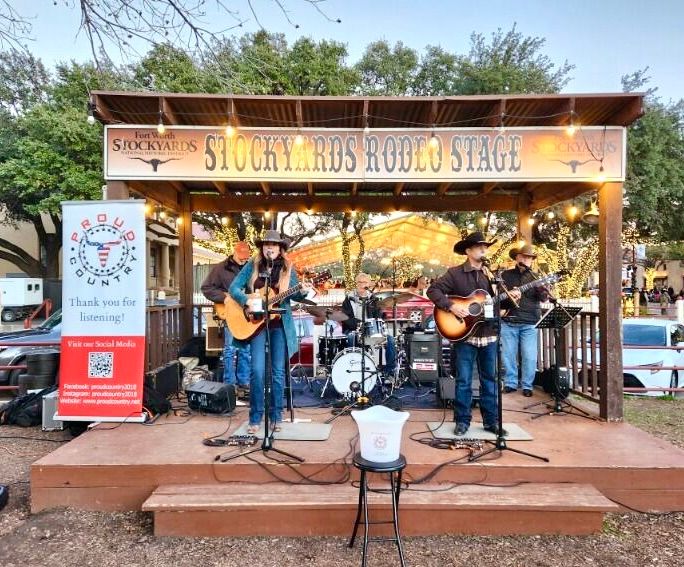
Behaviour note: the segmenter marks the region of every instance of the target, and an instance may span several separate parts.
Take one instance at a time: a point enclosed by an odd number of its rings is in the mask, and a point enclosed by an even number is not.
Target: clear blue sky
[[[651,86],[658,87],[657,94],[664,100],[684,98],[684,1],[680,0],[546,0],[493,0],[477,3],[458,0],[329,0],[321,6],[329,16],[343,20],[340,24],[329,22],[302,0],[283,0],[300,28],[290,26],[271,0],[252,0],[266,30],[284,32],[291,43],[302,35],[320,39],[334,39],[348,44],[351,62],[358,60],[367,44],[380,38],[392,42],[401,41],[421,52],[426,45],[440,45],[450,52],[467,53],[471,32],[480,32],[488,36],[498,28],[509,30],[515,21],[523,35],[544,37],[547,41],[543,51],[557,65],[566,60],[576,66],[565,92],[616,92],[621,90],[620,76],[650,66]],[[89,47],[82,33],[77,37],[79,18],[77,10],[66,8],[61,0],[55,6],[52,0],[10,0],[22,13],[36,17],[33,21],[35,41],[29,44],[30,49],[50,66],[57,61],[73,59],[83,61],[89,59]],[[251,17],[246,0],[231,0],[226,4],[240,9],[244,17]],[[223,28],[231,23],[213,16],[208,19],[217,23],[214,29]],[[258,27],[252,19],[241,31],[255,31]],[[207,0],[206,4],[212,8],[215,2]]]

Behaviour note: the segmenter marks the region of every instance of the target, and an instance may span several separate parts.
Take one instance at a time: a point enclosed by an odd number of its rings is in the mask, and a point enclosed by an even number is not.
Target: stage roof
[[[238,127],[265,128],[393,128],[475,128],[568,126],[571,122],[584,127],[629,125],[642,114],[643,95],[631,93],[437,97],[309,97],[225,95],[95,91],[92,95],[91,107],[96,118],[108,125],[156,125],[160,118],[167,126],[201,126],[222,128],[230,121]],[[223,212],[238,211],[347,211],[352,208],[369,212],[483,210],[494,211],[537,210],[596,189],[596,182],[562,181],[452,182],[448,181],[396,182],[390,180],[366,182],[180,180],[170,181],[147,179],[126,182],[128,188],[173,210],[181,210],[186,197],[191,210]],[[119,181],[109,181],[108,186],[115,187]]]

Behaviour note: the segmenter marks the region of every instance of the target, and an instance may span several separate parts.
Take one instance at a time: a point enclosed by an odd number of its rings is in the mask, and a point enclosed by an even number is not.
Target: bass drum
[[[375,363],[369,354],[365,353],[362,357],[362,352],[360,348],[348,348],[337,354],[333,362],[331,375],[334,389],[340,394],[346,396],[350,396],[354,393],[351,388],[352,383],[357,382],[360,386],[361,380],[362,358],[364,366],[364,390],[366,394],[370,393],[375,385],[377,376]]]

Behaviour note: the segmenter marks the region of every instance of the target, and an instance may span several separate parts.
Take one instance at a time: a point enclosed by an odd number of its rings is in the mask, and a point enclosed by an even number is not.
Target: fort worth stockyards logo
[[[131,263],[137,261],[136,252],[136,236],[135,231],[126,227],[124,219],[118,216],[112,218],[104,213],[98,213],[94,221],[85,217],[80,224],[80,230],[73,232],[70,237],[71,245],[69,252],[69,265],[73,267],[76,275],[90,285],[98,285],[107,286],[115,282],[119,282],[132,271]]]
[[[188,155],[197,151],[197,144],[195,140],[179,139],[176,133],[171,131],[161,134],[156,131],[135,130],[133,136],[123,136],[112,139],[111,151],[131,160],[140,161],[150,166],[153,172],[158,172],[159,167],[171,161],[179,161]]]

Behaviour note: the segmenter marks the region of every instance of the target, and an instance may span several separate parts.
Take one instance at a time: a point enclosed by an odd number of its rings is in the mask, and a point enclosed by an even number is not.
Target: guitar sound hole
[[[474,302],[468,306],[469,315],[473,316],[477,316],[481,314],[482,310],[482,305],[478,303]]]

